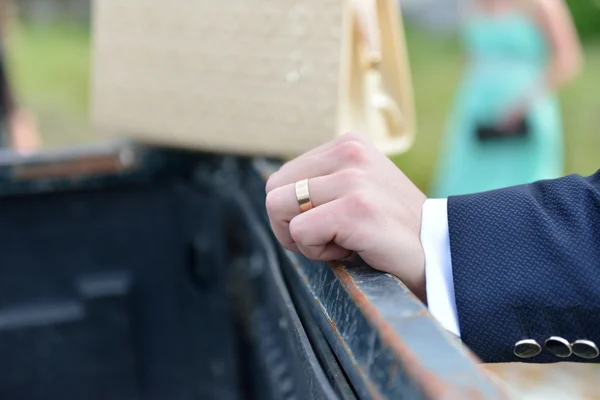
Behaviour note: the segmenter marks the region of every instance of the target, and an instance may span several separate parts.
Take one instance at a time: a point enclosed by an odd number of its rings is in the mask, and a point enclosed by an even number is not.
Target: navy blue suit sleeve
[[[592,340],[600,347],[600,171],[591,176],[586,178],[576,175],[477,194],[449,197],[448,202],[448,216],[453,275],[459,323],[463,342],[485,362],[530,362],[585,361],[600,362],[600,357],[590,360],[573,355],[561,359],[543,347],[548,337],[557,336],[564,338],[570,343],[582,339]],[[515,343],[525,339],[534,339],[543,349],[539,355],[528,359],[518,358],[514,353]]]

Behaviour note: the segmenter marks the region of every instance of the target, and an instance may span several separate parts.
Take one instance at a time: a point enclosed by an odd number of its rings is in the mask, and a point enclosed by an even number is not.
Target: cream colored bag
[[[359,131],[371,136],[385,153],[399,153],[409,149],[414,135],[413,97],[400,13],[393,0],[293,0],[170,0],[95,0],[94,7],[93,115],[97,128],[103,133],[161,145],[240,154],[290,156],[299,154],[348,131]]]

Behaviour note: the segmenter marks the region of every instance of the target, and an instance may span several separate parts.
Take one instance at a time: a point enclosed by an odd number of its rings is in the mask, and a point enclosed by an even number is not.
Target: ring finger
[[[285,247],[293,251],[297,251],[289,231],[289,223],[293,218],[301,213],[295,190],[295,184],[288,184],[275,189],[267,194],[266,205],[268,214],[272,228],[276,236]],[[309,180],[309,190],[311,201],[314,208],[340,198],[353,189],[353,181],[346,176],[356,173],[351,170],[347,170],[330,175],[316,177]]]

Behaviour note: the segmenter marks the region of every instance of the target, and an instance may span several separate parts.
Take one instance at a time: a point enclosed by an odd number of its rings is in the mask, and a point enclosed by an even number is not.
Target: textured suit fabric
[[[558,335],[572,342],[578,339],[590,339],[600,346],[600,171],[589,177],[571,176],[477,194],[448,197],[448,216],[453,276],[460,329],[463,342],[485,362],[503,362],[520,361],[545,363],[563,361],[587,361],[574,355],[567,358],[558,358],[544,349],[541,354],[529,359],[521,359],[513,354],[514,346],[518,340],[534,338],[541,346],[549,336]],[[600,357],[591,361],[600,363]]]

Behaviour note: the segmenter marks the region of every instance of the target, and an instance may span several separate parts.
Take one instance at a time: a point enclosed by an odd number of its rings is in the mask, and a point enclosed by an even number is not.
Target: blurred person
[[[430,193],[431,197],[446,197],[451,195],[472,193],[563,176],[563,142],[560,112],[556,92],[577,75],[582,65],[581,49],[568,8],[562,0],[471,0],[466,8],[467,12],[461,31],[468,62],[455,102],[441,147],[442,152]]]
[[[11,19],[13,3],[8,0],[0,0],[0,122],[0,147],[11,147],[20,152],[27,152],[35,150],[40,146],[40,140],[34,118],[28,111],[18,106],[14,94],[9,77],[6,55],[6,47],[8,29]]]
[[[0,147],[11,147],[20,152],[26,152],[35,150],[39,147],[40,143],[33,116],[25,110],[16,106],[15,100],[9,80],[7,76],[5,55],[3,49],[0,49],[0,118],[2,122],[2,128],[0,131]]]

